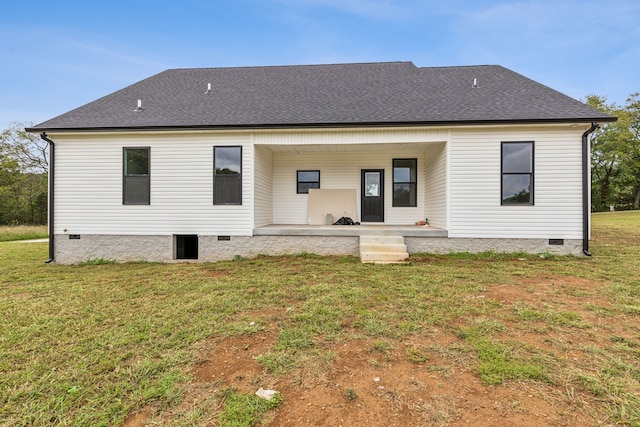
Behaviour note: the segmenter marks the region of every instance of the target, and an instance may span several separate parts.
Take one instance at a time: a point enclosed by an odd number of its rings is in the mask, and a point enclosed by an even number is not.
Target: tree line
[[[0,225],[38,225],[47,223],[48,194],[48,144],[37,136],[24,131],[26,124],[16,122],[0,133]]]
[[[593,133],[591,139],[592,211],[640,209],[640,94],[636,92],[630,95],[627,99],[625,105],[620,106],[615,103],[608,103],[606,97],[595,95],[590,95],[585,98],[587,104],[602,111],[618,117],[618,121],[601,126]]]
[[[592,211],[640,209],[640,93],[632,93],[623,106],[607,102],[606,96],[588,95],[584,101],[589,105],[619,118],[616,122],[606,124],[595,130],[591,137]],[[0,225],[43,224],[47,223],[48,181],[48,144],[36,135],[28,133],[24,129],[28,124],[15,122],[0,133]]]

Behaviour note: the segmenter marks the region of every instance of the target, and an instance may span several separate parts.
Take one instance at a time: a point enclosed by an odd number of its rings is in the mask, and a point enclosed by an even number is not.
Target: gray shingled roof
[[[184,127],[261,127],[360,125],[445,124],[516,122],[606,122],[615,118],[501,66],[474,66],[419,68],[410,62],[352,64],[186,69],[174,69],[165,71],[31,128],[37,130]],[[139,99],[142,103],[142,111],[134,111]],[[205,93],[210,83],[212,92]],[[475,78],[478,88],[472,87]]]

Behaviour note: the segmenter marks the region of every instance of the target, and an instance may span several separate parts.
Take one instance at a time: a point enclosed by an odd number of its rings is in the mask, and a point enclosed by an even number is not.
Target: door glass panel
[[[380,197],[380,172],[365,172],[365,197]]]

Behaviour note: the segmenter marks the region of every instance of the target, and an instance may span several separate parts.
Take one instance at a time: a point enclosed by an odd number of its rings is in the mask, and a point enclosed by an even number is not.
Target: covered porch
[[[447,237],[447,144],[444,132],[422,129],[384,130],[374,130],[289,132],[276,135],[256,135],[254,142],[254,235],[292,235],[357,236],[381,233],[410,236]],[[329,226],[343,215],[363,225],[357,226]],[[351,204],[336,205],[335,200],[343,197],[350,198]],[[416,222],[429,220],[430,227],[415,226]],[[325,193],[321,198],[312,195],[316,190]],[[395,228],[371,228],[382,226]]]

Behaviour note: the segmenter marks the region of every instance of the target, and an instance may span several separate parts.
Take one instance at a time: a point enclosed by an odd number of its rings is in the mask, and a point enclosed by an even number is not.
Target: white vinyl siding
[[[582,126],[545,125],[528,127],[504,126],[441,129],[262,131],[252,133],[211,131],[90,134],[50,134],[56,145],[55,234],[224,235],[252,235],[254,227],[272,224],[308,224],[308,195],[296,193],[296,170],[320,170],[322,189],[355,189],[357,210],[345,214],[360,221],[361,169],[385,169],[385,223],[407,225],[428,217],[432,225],[448,229],[450,237],[582,239],[582,185],[581,136],[586,128]],[[501,206],[500,146],[502,141],[535,141],[535,206]],[[242,146],[242,205],[213,205],[213,146]],[[150,205],[122,205],[122,147],[149,147],[151,154]],[[392,207],[393,158],[417,158],[417,207]]]
[[[199,134],[127,134],[104,136],[97,135],[71,136],[51,136],[56,143],[55,233],[84,234],[198,234],[251,235],[253,219],[253,150],[248,136]],[[217,145],[242,146],[243,156],[243,205],[213,206],[213,147]],[[122,149],[127,146],[148,146],[151,150],[151,190],[150,205],[140,206],[122,205]]]
[[[452,130],[449,144],[450,196],[450,223],[448,228],[450,237],[549,238],[582,239],[582,196],[581,129],[565,127],[532,127],[528,128],[491,128],[484,131],[472,130]],[[500,179],[501,141],[535,141],[534,167],[535,173],[535,206],[501,206]]]
[[[425,184],[423,189],[425,196],[425,215],[429,220],[429,224],[441,228],[447,228],[447,182],[446,176],[447,172],[447,165],[446,161],[447,149],[446,143],[433,144],[425,153]]]
[[[320,170],[323,189],[355,189],[357,199],[357,212],[346,212],[334,213],[334,217],[347,216],[360,222],[361,169],[385,169],[385,224],[412,224],[424,217],[424,192],[418,191],[418,207],[392,207],[393,186],[392,177],[392,161],[393,157],[418,158],[418,188],[424,188],[423,160],[424,156],[423,151],[404,151],[399,155],[393,152],[367,153],[327,153],[323,152],[303,153],[289,153],[277,152],[273,153],[273,190],[274,224],[308,224],[308,195],[296,193],[296,170]]]
[[[264,146],[255,146],[255,188],[254,192],[255,196],[255,210],[254,217],[255,227],[265,226],[273,223],[273,204],[272,155],[271,150]]]

